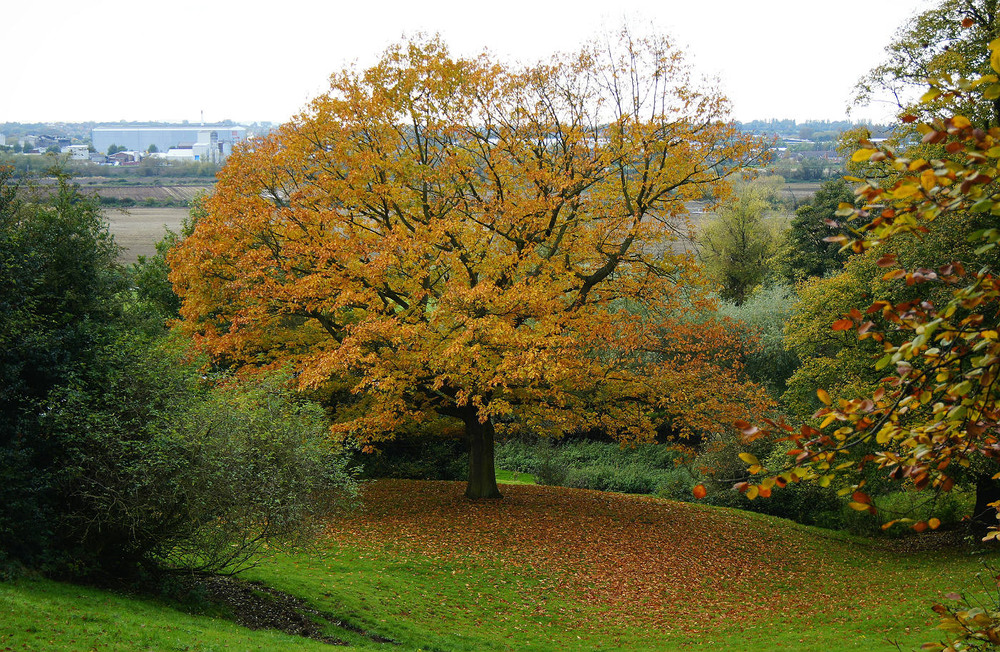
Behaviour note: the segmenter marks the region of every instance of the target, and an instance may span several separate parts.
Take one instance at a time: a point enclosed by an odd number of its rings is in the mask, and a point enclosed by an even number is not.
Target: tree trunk
[[[472,408],[463,417],[466,433],[469,443],[469,464],[468,483],[465,495],[471,499],[494,498],[502,498],[496,483],[494,460],[494,427],[491,420],[480,423],[476,409]]]
[[[976,476],[976,501],[971,524],[972,533],[981,538],[986,535],[990,528],[1000,526],[997,517],[997,511],[988,505],[1000,500],[1000,482],[993,480],[991,473],[981,473]]]

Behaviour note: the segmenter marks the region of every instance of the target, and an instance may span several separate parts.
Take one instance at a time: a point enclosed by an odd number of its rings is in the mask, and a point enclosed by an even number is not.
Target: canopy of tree
[[[780,213],[780,193],[785,181],[780,177],[768,177],[738,184],[733,193],[733,199],[720,206],[715,217],[699,236],[699,255],[708,273],[721,285],[720,297],[737,305],[743,304],[753,290],[761,284],[772,270],[772,260],[778,248],[780,223],[784,221]]]
[[[291,366],[303,387],[346,382],[359,401],[337,411],[333,432],[371,442],[390,438],[401,425],[441,415],[462,420],[471,445],[469,497],[497,497],[492,450],[496,428],[558,433],[597,426],[623,440],[648,440],[663,422],[678,436],[702,434],[766,401],[760,389],[738,382],[738,338],[703,315],[712,307],[691,260],[673,245],[688,229],[684,202],[723,192],[724,177],[758,154],[757,144],[726,122],[726,101],[695,89],[677,52],[661,39],[624,36],[616,43],[593,44],[572,55],[520,70],[487,58],[455,59],[438,39],[415,41],[391,47],[374,68],[333,74],[330,91],[271,137],[233,154],[203,220],[172,256],[172,279],[182,300],[183,325],[217,359],[239,367]]]

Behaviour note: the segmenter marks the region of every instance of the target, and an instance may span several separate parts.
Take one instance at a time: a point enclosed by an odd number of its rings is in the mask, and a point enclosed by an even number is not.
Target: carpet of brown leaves
[[[743,513],[644,497],[552,487],[505,485],[503,500],[471,502],[464,497],[460,483],[386,480],[365,484],[362,509],[330,526],[329,535],[338,542],[376,552],[390,546],[446,563],[471,558],[540,571],[556,580],[551,590],[581,598],[612,618],[666,627],[687,615],[696,620],[739,617],[798,618],[820,612],[836,620],[853,618],[849,612],[863,612],[866,605],[906,588],[908,578],[901,575],[887,585],[882,571],[877,582],[857,565],[882,567],[890,561],[890,555],[841,540],[825,540],[797,527],[780,527]]]

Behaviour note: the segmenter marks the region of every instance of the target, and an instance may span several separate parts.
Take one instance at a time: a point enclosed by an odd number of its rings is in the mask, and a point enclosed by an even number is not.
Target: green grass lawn
[[[536,484],[534,477],[529,474],[497,469],[496,472],[496,479],[499,484]]]
[[[333,621],[326,631],[356,649],[437,650],[882,650],[911,649],[936,638],[930,605],[946,592],[969,588],[987,556],[959,550],[905,552],[906,545],[872,542],[754,514],[632,496],[507,483],[502,502],[474,503],[464,500],[460,483],[382,481],[365,485],[365,508],[336,522],[312,550],[280,553],[244,575],[303,598]],[[187,614],[158,601],[129,599],[112,593],[47,581],[25,580],[0,585],[0,649],[107,650],[232,650],[331,649],[327,644],[272,632],[246,630],[216,616]]]

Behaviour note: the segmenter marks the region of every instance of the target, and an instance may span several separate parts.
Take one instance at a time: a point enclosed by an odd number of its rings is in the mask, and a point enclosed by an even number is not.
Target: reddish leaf
[[[868,505],[872,505],[872,499],[865,493],[861,491],[854,491],[851,497],[853,501],[864,504]]]
[[[897,255],[890,253],[882,256],[878,259],[876,264],[881,267],[887,267],[896,264],[897,259]]]

